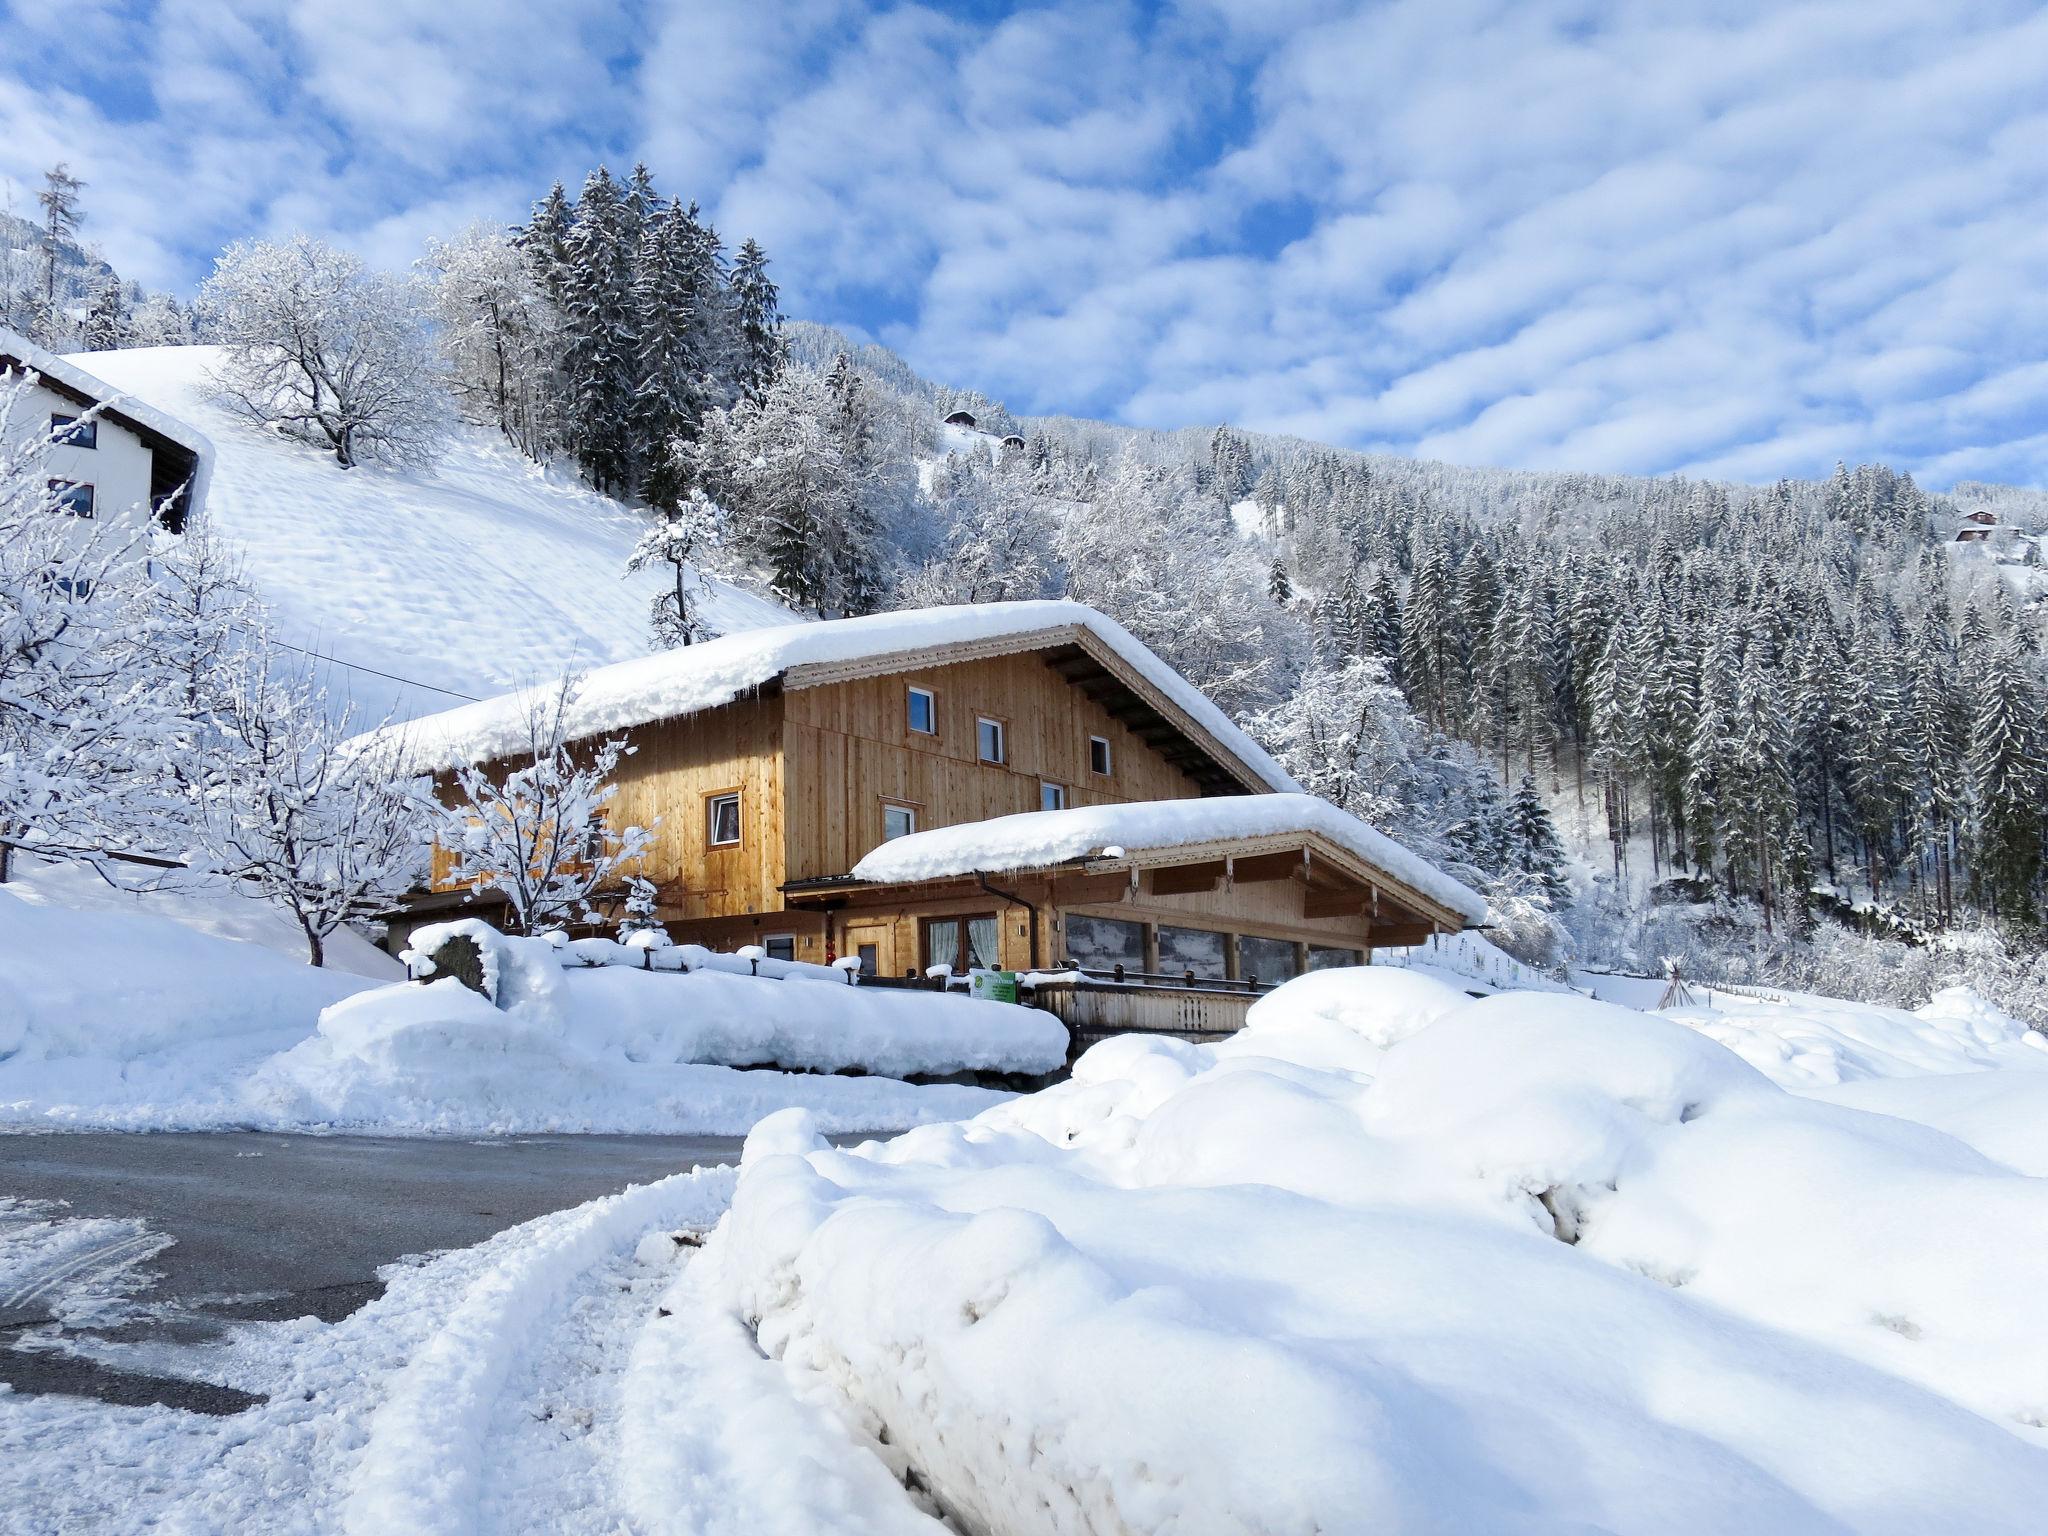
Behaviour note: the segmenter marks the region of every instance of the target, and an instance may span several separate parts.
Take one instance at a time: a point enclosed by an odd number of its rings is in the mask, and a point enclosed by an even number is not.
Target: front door
[[[896,961],[894,951],[894,925],[883,923],[868,924],[848,924],[845,930],[844,953],[848,956],[857,956],[861,962],[861,973],[865,976],[896,975]]]

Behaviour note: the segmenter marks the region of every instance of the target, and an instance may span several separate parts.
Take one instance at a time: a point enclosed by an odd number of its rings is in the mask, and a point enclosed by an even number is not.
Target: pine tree
[[[1565,875],[1564,849],[1532,775],[1523,774],[1506,811],[1506,832],[1511,867],[1554,909],[1560,909],[1570,902],[1570,887]]]
[[[780,372],[786,357],[777,285],[767,276],[768,257],[751,237],[740,246],[731,275],[732,311],[736,353],[732,373],[735,386],[743,397],[758,401]]]
[[[2042,850],[2042,800],[2048,786],[2040,701],[2017,639],[2001,640],[1984,660],[1970,735],[1969,767],[1974,801],[1975,875],[1980,898],[2008,925],[2023,928],[2033,924]]]
[[[603,492],[623,492],[632,486],[634,463],[631,416],[638,353],[633,298],[633,260],[638,241],[627,199],[608,172],[601,166],[585,181],[565,245],[563,304],[566,347],[564,361],[570,446],[593,485]]]
[[[65,249],[73,244],[84,217],[79,195],[86,183],[69,173],[67,165],[61,162],[44,173],[45,187],[36,196],[43,213],[43,299],[40,318],[40,332],[36,339],[52,346],[60,346],[69,332],[59,308],[58,272]]]

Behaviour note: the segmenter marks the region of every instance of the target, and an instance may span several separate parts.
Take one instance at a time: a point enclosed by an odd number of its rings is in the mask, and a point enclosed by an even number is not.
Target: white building
[[[203,499],[212,451],[207,439],[184,423],[123,393],[74,364],[37,346],[15,332],[0,327],[0,389],[27,375],[31,381],[24,397],[16,399],[5,429],[17,444],[28,434],[48,434],[57,441],[47,456],[50,475],[75,516],[102,522],[119,519],[139,521],[154,515],[176,533]]]

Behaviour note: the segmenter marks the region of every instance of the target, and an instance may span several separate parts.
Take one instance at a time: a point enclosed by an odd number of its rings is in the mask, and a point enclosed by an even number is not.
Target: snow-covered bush
[[[222,252],[198,299],[211,336],[226,350],[216,382],[223,400],[252,419],[331,451],[344,468],[369,460],[415,465],[433,462],[441,450],[448,409],[422,297],[408,281],[366,269],[359,258],[302,234],[283,242],[242,241]]]

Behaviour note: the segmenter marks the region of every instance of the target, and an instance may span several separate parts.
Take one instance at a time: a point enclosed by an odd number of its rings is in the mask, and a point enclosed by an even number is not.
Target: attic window
[[[1089,763],[1091,772],[1108,777],[1112,771],[1111,743],[1106,738],[1092,735],[1089,739]]]
[[[77,416],[53,413],[50,418],[50,434],[52,441],[60,445],[83,449],[97,449],[97,420],[80,420]]]
[[[740,795],[737,791],[711,795],[707,800],[707,842],[713,847],[736,845],[741,841]]]
[[[907,689],[907,724],[910,731],[917,734],[936,735],[935,696],[930,690],[912,686]]]

